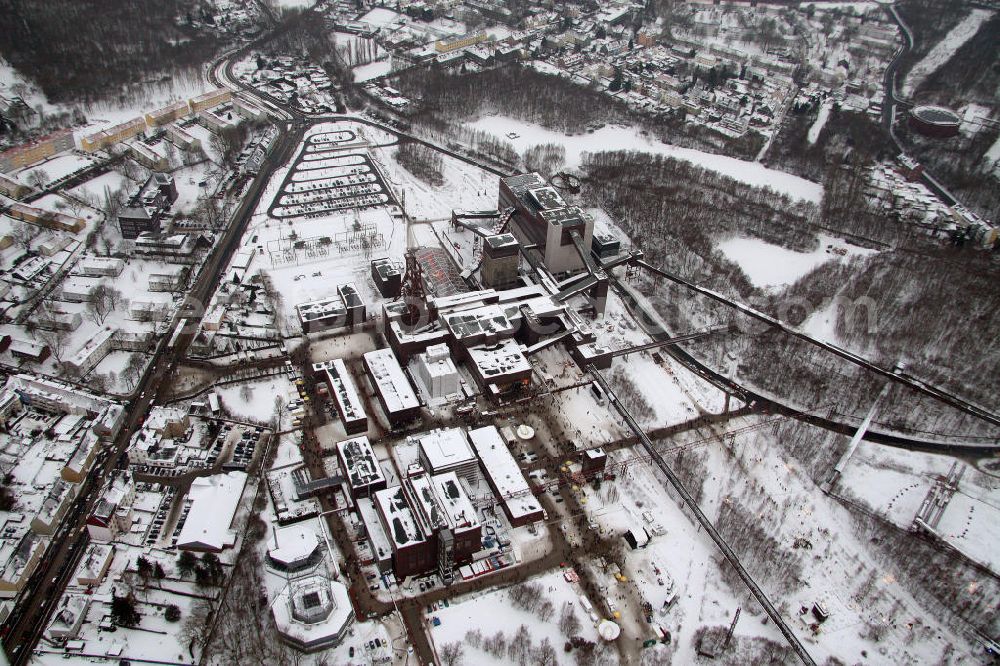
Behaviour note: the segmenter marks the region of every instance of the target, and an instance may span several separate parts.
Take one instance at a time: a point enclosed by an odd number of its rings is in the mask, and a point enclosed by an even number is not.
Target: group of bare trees
[[[542,586],[538,583],[525,583],[510,588],[510,599],[514,607],[537,615],[541,621],[546,622],[551,618],[555,611],[553,603],[549,600],[544,598],[545,592]]]
[[[441,153],[423,144],[412,142],[402,142],[396,150],[394,157],[405,169],[421,180],[433,186],[440,186],[444,184],[443,158]]]
[[[124,298],[122,292],[116,288],[104,283],[101,283],[92,288],[88,294],[87,303],[87,315],[95,324],[103,325],[110,313],[124,304]]]
[[[533,146],[525,150],[522,159],[525,172],[538,171],[544,176],[552,176],[564,165],[566,156],[565,149],[561,144],[546,143]]]
[[[996,612],[996,601],[1000,596],[1000,580],[946,547],[933,541],[915,538],[912,534],[888,523],[883,519],[853,511],[851,513],[858,539],[871,544],[876,563],[895,572],[900,583],[924,607],[932,611],[931,615],[965,634],[969,624],[984,635],[993,636],[1000,630],[1000,616]]]
[[[869,115],[842,109],[835,103],[829,111],[826,122],[813,143],[808,142],[809,131],[818,118],[822,103],[818,99],[815,104],[794,107],[785,117],[764,159],[765,163],[769,166],[791,172],[816,182],[821,182],[837,171],[841,164],[854,162],[865,166],[876,161],[895,157],[895,150],[889,139]]]
[[[616,217],[630,238],[639,239],[650,263],[686,276],[704,280],[712,275],[722,278],[713,288],[744,296],[755,290],[740,267],[726,258],[716,247],[719,238],[736,235],[749,235],[779,246],[798,251],[814,250],[817,240],[808,223],[816,216],[815,206],[801,201],[794,201],[774,191],[750,186],[727,176],[669,157],[629,151],[586,153],[583,166],[586,174],[585,196],[595,204],[603,207]]]
[[[642,391],[636,384],[632,376],[624,367],[619,365],[614,368],[609,376],[609,382],[621,402],[631,413],[636,420],[641,423],[648,423],[654,420],[657,413]]]
[[[336,51],[342,63],[347,67],[355,67],[371,63],[384,54],[378,44],[373,40],[361,37],[354,37],[336,45]]]
[[[509,639],[501,629],[489,636],[485,636],[477,629],[471,630],[465,634],[465,641],[470,647],[482,650],[496,659],[504,659],[519,666],[535,665],[540,666],[555,666],[557,659],[556,651],[547,636],[536,646],[527,625],[521,624]],[[442,661],[448,666],[456,666],[462,662],[464,651],[458,643],[445,645],[441,653]]]
[[[414,69],[400,75],[396,81],[403,93],[412,99],[419,99],[421,110],[416,117],[427,114],[446,120],[462,120],[486,114],[504,115],[569,133],[577,132],[587,124],[626,118],[628,114],[624,107],[604,94],[553,75],[543,74],[529,67],[513,65],[465,75],[454,75],[435,69]]]

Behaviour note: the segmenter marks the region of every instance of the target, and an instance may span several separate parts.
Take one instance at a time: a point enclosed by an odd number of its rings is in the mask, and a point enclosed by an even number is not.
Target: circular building
[[[314,575],[291,581],[276,597],[271,608],[277,629],[282,639],[290,645],[303,651],[310,652],[334,646],[341,642],[354,617],[346,586],[321,575]]]
[[[909,119],[910,128],[926,136],[941,138],[951,137],[958,134],[961,121],[960,116],[950,109],[940,106],[923,105],[914,107],[910,112]]]
[[[621,630],[618,624],[609,620],[604,620],[598,624],[597,630],[599,635],[603,640],[610,642],[615,640],[620,636]]]

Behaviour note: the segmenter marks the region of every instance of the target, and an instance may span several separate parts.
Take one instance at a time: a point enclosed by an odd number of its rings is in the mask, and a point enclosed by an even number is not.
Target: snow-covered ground
[[[842,492],[857,499],[902,528],[910,528],[922,502],[936,480],[947,475],[955,459],[948,456],[891,448],[864,442],[853,455],[839,482]],[[1000,556],[995,547],[1000,541],[1000,508],[996,501],[996,494],[1000,487],[1000,479],[985,474],[964,462],[956,462],[965,469],[957,491],[945,510],[938,528],[941,537],[966,555],[988,566],[994,571],[1000,571]]]
[[[94,158],[73,153],[63,153],[56,156],[21,170],[15,174],[15,178],[30,184],[29,174],[38,171],[44,175],[46,183],[59,179],[91,165],[96,161]]]
[[[566,166],[571,169],[579,169],[585,153],[607,150],[629,150],[664,155],[690,162],[700,167],[723,174],[750,185],[769,188],[794,198],[819,203],[822,197],[822,186],[799,177],[762,166],[757,163],[670,145],[647,137],[635,127],[605,126],[591,133],[568,136],[537,125],[502,116],[486,116],[466,125],[470,128],[490,133],[498,138],[508,140],[520,153],[535,145],[552,143],[562,145],[566,152]]]
[[[499,180],[497,176],[454,158],[442,155],[442,169],[445,183],[438,187],[432,186],[416,177],[398,163],[394,158],[395,146],[375,148],[370,151],[374,160],[384,175],[397,200],[402,201],[405,193],[405,204],[407,213],[417,220],[438,220],[449,218],[453,209],[479,210],[496,209]]]
[[[997,139],[983,157],[988,169],[992,165],[992,170],[995,175],[1000,176],[1000,136]]]
[[[820,134],[828,119],[832,104],[832,100],[826,100],[821,106],[816,120],[810,128],[807,135],[807,140],[810,145],[815,144]]]
[[[753,523],[775,539],[775,546],[750,552],[741,546],[742,560],[772,599],[779,598],[790,623],[817,663],[831,655],[850,664],[865,656],[864,664],[929,663],[943,654],[953,654],[953,663],[977,663],[970,651],[977,649],[948,629],[932,614],[928,614],[874,553],[868,535],[858,535],[851,517],[839,502],[823,493],[780,445],[782,433],[766,428],[727,440],[723,437],[690,450],[689,454],[700,458],[706,474],[695,473],[695,484],[704,487],[700,507],[717,526],[728,505],[753,515]],[[629,514],[604,521],[608,528],[620,531],[628,524],[642,524],[639,511],[654,507],[653,518],[667,530],[666,536],[654,538],[645,552],[677,581],[680,599],[669,620],[679,622],[677,663],[693,663],[689,635],[701,623],[723,624],[722,611],[731,608],[723,595],[721,607],[705,590],[707,585],[718,585],[718,574],[710,568],[702,574],[703,562],[714,555],[714,549],[662,489],[665,482],[647,465],[630,464],[628,482],[616,484],[620,501]],[[815,601],[823,602],[832,616],[814,634],[800,619],[799,608],[810,608]],[[747,616],[745,607],[737,632],[773,637],[771,626],[754,626],[759,617]],[[883,474],[879,468],[864,484],[871,489],[885,482],[889,488],[914,481]],[[675,436],[670,442],[675,446],[704,436],[705,430]],[[770,562],[781,555],[791,564],[775,570]],[[741,529],[730,522],[729,532]]]
[[[913,67],[903,84],[902,91],[904,96],[909,96],[923,81],[951,58],[957,50],[977,32],[982,24],[992,15],[991,11],[984,9],[973,9],[965,19],[958,24],[939,42],[928,52],[926,56]]]
[[[116,171],[112,170],[85,182],[73,188],[70,192],[87,200],[103,205],[106,191],[112,193],[121,190],[127,193],[137,185]]]
[[[354,82],[363,82],[388,74],[391,70],[391,59],[385,59],[356,67],[353,71]]]
[[[838,305],[836,301],[832,301],[824,307],[816,310],[807,317],[802,323],[800,327],[802,331],[815,338],[833,344],[840,344],[836,332],[836,327],[838,315]]]
[[[280,396],[287,402],[289,394],[295,393],[295,388],[291,381],[284,375],[280,375],[255,381],[245,382],[216,387],[216,391],[219,395],[223,407],[237,418],[253,419],[255,421],[270,421],[276,410],[275,398]]]
[[[560,614],[567,603],[574,608],[582,626],[579,635],[586,640],[598,641],[596,630],[579,600],[582,590],[578,584],[566,582],[561,571],[556,570],[528,580],[543,587],[545,599],[552,602],[556,611],[548,621],[542,621],[536,614],[518,608],[512,604],[510,591],[505,589],[471,595],[453,600],[448,607],[442,607],[429,613],[430,632],[438,652],[447,644],[457,642],[464,647],[464,659],[461,663],[483,665],[502,665],[512,663],[506,656],[498,659],[484,650],[473,647],[466,638],[467,633],[478,630],[487,638],[499,631],[505,633],[508,642],[523,624],[535,648],[546,638],[556,650],[558,664],[574,664],[573,655],[568,655],[561,649],[567,638],[559,628]],[[433,618],[440,620],[440,624],[433,627]]]
[[[809,2],[800,4],[803,11],[808,7],[814,7],[821,10],[844,9],[852,10],[858,14],[862,14],[878,6],[879,2],[873,1],[868,2],[863,1],[859,2],[827,2],[815,3]]]
[[[756,239],[742,237],[730,238],[718,244],[718,249],[731,260],[739,265],[756,287],[767,289],[773,289],[788,286],[815,268],[829,261],[852,255],[861,255],[875,252],[854,246],[834,237],[821,234],[818,248],[811,252],[797,252]]]
[[[604,484],[599,492],[588,486],[583,487],[587,514],[605,534],[620,535],[631,528],[657,530],[654,524],[663,528],[664,533],[652,537],[647,547],[627,552],[625,576],[636,583],[638,596],[653,607],[653,621],[671,632],[676,652],[672,663],[685,664],[696,662],[693,637],[698,628],[705,625],[728,624],[739,602],[731,589],[719,577],[716,563],[717,553],[710,539],[681,508],[668,491],[665,482],[648,463],[629,464],[615,484]],[[765,636],[780,641],[780,635],[770,626],[763,625],[760,618],[744,613],[737,628],[737,634],[750,637]],[[624,449],[613,454],[615,463],[642,455],[638,449]],[[665,611],[660,611],[672,590],[677,594],[677,602]]]

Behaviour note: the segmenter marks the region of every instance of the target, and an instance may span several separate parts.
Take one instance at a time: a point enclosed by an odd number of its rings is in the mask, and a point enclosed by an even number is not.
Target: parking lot
[[[269,216],[280,219],[321,216],[333,212],[350,209],[375,207],[389,204],[392,198],[382,178],[363,145],[359,145],[355,133],[348,130],[317,133],[307,137],[269,210]]]

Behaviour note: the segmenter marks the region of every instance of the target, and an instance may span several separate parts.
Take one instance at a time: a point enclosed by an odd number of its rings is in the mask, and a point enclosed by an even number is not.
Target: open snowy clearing
[[[851,255],[873,254],[874,250],[866,250],[827,235],[819,235],[820,242],[816,250],[806,253],[793,251],[756,239],[741,237],[732,238],[719,243],[718,248],[726,257],[738,264],[756,287],[766,289],[773,289],[788,286],[812,270],[828,261]]]
[[[572,605],[582,625],[579,635],[588,640],[594,641],[598,640],[596,631],[582,607],[579,597],[582,591],[579,586],[566,582],[560,571],[554,571],[527,581],[542,585],[545,591],[545,599],[552,602],[556,609],[555,613],[549,621],[542,621],[534,614],[514,607],[510,600],[510,593],[506,590],[499,590],[457,600],[448,607],[431,612],[430,617],[440,620],[439,626],[431,626],[431,635],[438,650],[447,643],[458,642],[464,646],[466,657],[463,663],[488,664],[507,664],[511,662],[504,658],[498,659],[480,649],[473,648],[466,639],[466,633],[478,629],[486,638],[500,631],[510,640],[521,625],[525,626],[535,647],[546,638],[557,650],[558,663],[573,664],[575,660],[561,650],[566,638],[558,627],[560,613],[566,604]]]
[[[387,59],[374,62],[354,68],[353,72],[354,82],[364,82],[390,73],[391,69],[391,59]]]
[[[536,145],[550,143],[564,146],[566,153],[566,168],[579,169],[585,153],[606,150],[630,150],[664,155],[689,162],[705,169],[717,172],[753,186],[769,188],[793,198],[819,203],[822,197],[822,186],[802,178],[766,167],[756,163],[671,145],[650,139],[635,127],[607,126],[588,134],[568,136],[537,125],[502,116],[486,116],[466,125],[470,128],[486,132],[508,141],[520,152]]]
[[[432,186],[412,174],[395,159],[396,147],[373,148],[370,153],[397,199],[405,203],[406,212],[417,220],[438,220],[449,219],[453,209],[479,210],[497,209],[498,180],[497,176],[460,160],[443,155],[441,164],[444,183],[440,186]]]
[[[852,457],[840,481],[841,492],[860,501],[902,528],[910,527],[923,501],[936,480],[947,475],[955,459],[947,456],[897,449],[864,442]],[[963,462],[958,462],[965,470],[957,492],[948,504],[938,526],[938,535],[969,557],[988,566],[994,571],[1000,571],[1000,558],[994,546],[1000,542],[1000,509],[992,496],[1000,485],[1000,479],[988,476]]]
[[[215,388],[223,407],[237,418],[252,419],[256,421],[270,421],[276,410],[275,400],[277,396],[285,397],[290,393],[295,391],[294,386],[288,378],[282,375],[261,380],[248,382],[243,382]],[[242,394],[246,393],[244,387],[249,388],[249,397],[245,400]]]
[[[382,8],[375,8],[370,11],[360,18],[359,21],[370,24],[374,26],[383,27],[387,26],[400,19],[400,15],[388,9]]]

